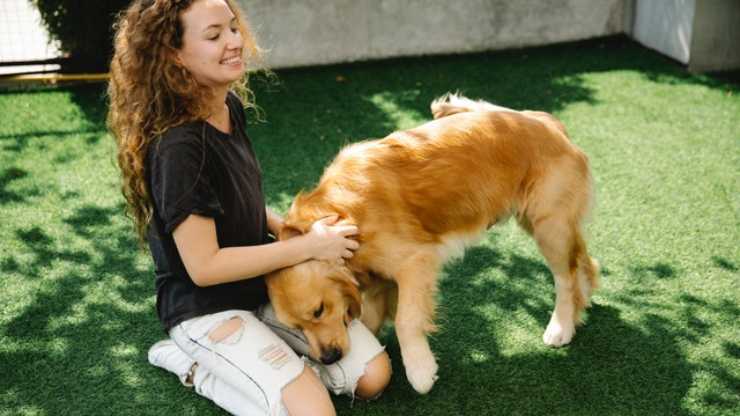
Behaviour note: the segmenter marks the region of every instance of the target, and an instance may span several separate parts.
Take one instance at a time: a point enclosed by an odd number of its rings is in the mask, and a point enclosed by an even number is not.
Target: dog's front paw
[[[568,344],[572,339],[575,333],[575,327],[573,323],[563,325],[555,319],[551,319],[550,323],[549,323],[543,336],[544,343],[549,346],[558,347]]]
[[[431,361],[422,363],[420,362],[410,366],[406,366],[406,376],[414,389],[420,394],[428,394],[437,379],[437,363],[432,356]]]
[[[434,356],[425,337],[413,338],[401,337],[401,355],[403,358],[403,365],[406,370],[406,377],[413,388],[420,394],[428,394],[437,379],[437,361]]]

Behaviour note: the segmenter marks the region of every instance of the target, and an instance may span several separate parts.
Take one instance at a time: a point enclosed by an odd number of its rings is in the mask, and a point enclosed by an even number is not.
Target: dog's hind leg
[[[521,226],[533,236],[553,275],[556,294],[555,307],[542,339],[546,345],[561,346],[569,343],[574,335],[576,325],[580,323],[580,314],[588,304],[591,293],[597,286],[598,264],[588,255],[586,245],[582,233],[581,225],[588,214],[591,203],[591,181],[586,156],[579,153],[572,153],[567,157],[562,158],[557,164],[552,164],[546,168],[547,172],[530,191],[520,205],[524,210],[517,215]]]
[[[436,283],[439,270],[439,260],[435,255],[420,253],[409,258],[395,275],[395,279],[398,284],[398,301],[395,322],[396,333],[399,341],[402,357],[408,380],[414,389],[421,394],[427,393],[432,387],[437,378],[438,365],[428,343],[427,334],[437,329],[434,324]]]
[[[598,262],[588,255],[580,224],[580,219],[569,218],[563,209],[559,214],[555,214],[539,221],[519,221],[523,228],[532,234],[554,277],[556,296],[556,304],[543,337],[544,344],[555,346],[561,346],[569,343],[574,335],[576,325],[581,323],[580,315],[584,308],[588,306],[592,291],[598,287]]]
[[[581,248],[578,244],[573,228],[568,222],[555,219],[548,219],[535,225],[533,235],[553,275],[556,295],[555,307],[543,336],[544,343],[553,346],[561,346],[569,343],[575,333],[575,327],[580,311],[584,306],[585,302],[581,286],[578,281],[576,264]]]

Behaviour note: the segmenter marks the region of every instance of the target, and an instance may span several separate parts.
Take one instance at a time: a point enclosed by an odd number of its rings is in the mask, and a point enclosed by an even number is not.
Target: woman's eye
[[[322,314],[324,309],[324,305],[325,304],[321,303],[320,307],[314,311],[313,317],[318,319]]]
[[[218,35],[213,36],[208,38],[208,40],[214,41],[218,39],[220,35],[216,34]]]

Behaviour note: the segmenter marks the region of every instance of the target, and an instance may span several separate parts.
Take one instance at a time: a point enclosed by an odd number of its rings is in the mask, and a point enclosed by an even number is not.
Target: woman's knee
[[[370,361],[365,368],[365,372],[358,382],[355,394],[362,399],[371,399],[375,398],[381,394],[390,382],[392,371],[390,359],[386,352],[382,352]]]
[[[327,390],[312,370],[305,365],[303,372],[295,379],[283,388],[282,393],[283,402],[288,412],[291,416],[314,415],[319,415],[334,416],[336,413]]]

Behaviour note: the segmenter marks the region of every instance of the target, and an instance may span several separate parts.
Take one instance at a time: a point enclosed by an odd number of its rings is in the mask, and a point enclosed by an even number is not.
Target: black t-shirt
[[[175,228],[191,214],[212,217],[215,222],[219,247],[262,245],[271,241],[268,232],[260,168],[245,130],[246,118],[241,102],[230,92],[226,101],[230,112],[231,134],[225,134],[206,122],[193,122],[172,128],[149,145],[145,168],[150,193],[154,207],[153,217],[149,228],[148,240],[156,271],[157,312],[165,332],[186,319],[230,309],[252,310],[268,301],[264,279],[260,277],[206,287],[197,287],[188,274],[176,247],[172,233]]]

